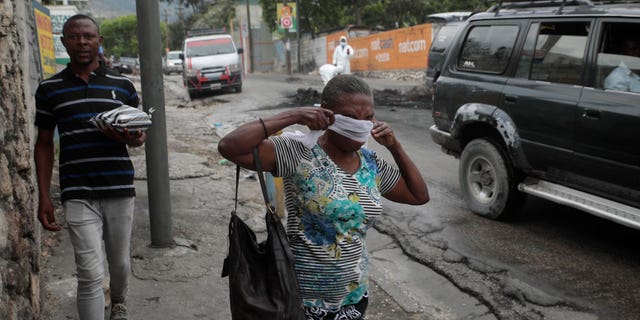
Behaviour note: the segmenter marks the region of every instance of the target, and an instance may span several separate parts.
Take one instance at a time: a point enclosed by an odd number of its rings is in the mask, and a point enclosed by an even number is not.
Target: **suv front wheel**
[[[462,195],[466,203],[472,211],[481,216],[492,219],[505,219],[515,216],[524,200],[525,195],[517,190],[518,182],[514,170],[500,145],[487,138],[479,138],[468,143],[462,152],[459,165],[459,179]]]

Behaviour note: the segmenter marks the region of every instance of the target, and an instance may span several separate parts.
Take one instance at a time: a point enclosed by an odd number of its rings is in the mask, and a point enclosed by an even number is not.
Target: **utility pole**
[[[169,186],[168,159],[166,129],[162,67],[162,44],[160,32],[159,5],[158,0],[136,0],[136,11],[138,26],[138,32],[143,106],[146,112],[151,108],[156,109],[153,113],[153,123],[147,132],[147,138],[145,146],[149,203],[151,246],[160,248],[173,246],[175,244],[172,233],[171,207]]]
[[[168,15],[168,9],[164,9],[164,22],[166,27],[165,44],[165,52],[167,52],[170,50],[169,47],[169,34]]]
[[[300,18],[299,20],[300,14],[300,2],[299,0],[295,0],[296,6],[296,25],[297,45],[297,67],[298,73],[302,73],[301,66],[301,48],[300,33],[301,35],[300,26]]]
[[[253,62],[252,43],[253,45],[252,37],[250,11],[249,0],[247,0],[246,3],[247,18],[248,44],[245,46],[248,46],[248,51],[246,47],[244,50],[245,54],[249,54],[249,65],[250,67],[248,71],[250,73],[252,73],[253,67]],[[242,32],[241,35],[242,37]]]
[[[284,40],[285,56],[285,60],[287,71],[288,74],[291,75],[291,58],[290,53],[289,32],[289,28],[283,26],[284,32]],[[283,7],[287,7],[287,0],[283,0]]]
[[[186,27],[184,22],[183,9],[182,4],[179,4],[178,7],[178,17],[180,24],[180,29],[183,34],[183,36],[186,32]]]

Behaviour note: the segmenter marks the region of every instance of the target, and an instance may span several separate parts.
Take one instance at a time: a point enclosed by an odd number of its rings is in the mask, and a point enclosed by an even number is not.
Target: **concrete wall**
[[[290,59],[292,73],[310,73],[318,68],[314,60],[314,40],[312,39],[310,34],[303,34],[300,38],[300,60],[298,66],[298,41],[295,34],[292,33],[290,41]],[[274,40],[272,45],[275,52],[272,71],[281,72],[287,72],[285,44],[284,44],[283,40]]]
[[[0,319],[40,319],[40,306],[42,295],[40,288],[40,228],[35,216],[35,188],[34,169],[31,152],[34,132],[33,121],[34,110],[33,93],[39,79],[36,67],[34,50],[37,46],[34,36],[35,30],[31,5],[31,1],[17,0],[5,0],[0,6]]]

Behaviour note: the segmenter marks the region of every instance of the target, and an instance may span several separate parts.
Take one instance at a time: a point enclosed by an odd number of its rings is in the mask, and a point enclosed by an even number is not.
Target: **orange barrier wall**
[[[367,36],[348,39],[348,44],[354,48],[355,54],[351,59],[351,71],[373,71],[388,70],[411,69],[426,69],[428,53],[431,44],[432,36],[432,24],[423,24],[416,26],[372,34]],[[327,63],[332,63],[333,52],[338,43],[340,36],[348,36],[344,30],[343,31],[327,35]]]

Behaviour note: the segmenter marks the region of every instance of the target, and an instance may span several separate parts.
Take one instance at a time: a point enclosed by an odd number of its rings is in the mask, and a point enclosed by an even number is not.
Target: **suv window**
[[[521,77],[529,74],[528,79],[570,84],[580,84],[584,68],[585,52],[590,24],[589,22],[544,22],[533,24],[525,42],[522,54],[518,65],[517,76]]]
[[[514,25],[498,25],[496,26],[476,26],[471,28],[464,42],[458,63],[458,68],[472,71],[501,74],[505,70],[515,42],[518,34],[519,27]]]
[[[596,73],[596,87],[600,89],[633,92],[640,92],[640,36],[637,31],[640,27],[640,23],[603,23],[603,30],[598,49]]]
[[[453,40],[457,30],[460,26],[460,23],[451,23],[443,26],[441,28],[437,33],[435,39],[434,39],[431,47],[431,51],[436,52],[444,52]]]

